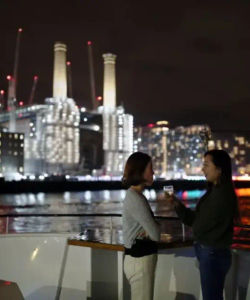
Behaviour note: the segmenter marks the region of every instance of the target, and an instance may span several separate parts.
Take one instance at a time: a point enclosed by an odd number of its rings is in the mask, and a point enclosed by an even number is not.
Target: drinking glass
[[[163,186],[163,189],[165,196],[169,196],[168,197],[173,195],[174,193],[174,189],[173,185],[166,185],[168,186]]]

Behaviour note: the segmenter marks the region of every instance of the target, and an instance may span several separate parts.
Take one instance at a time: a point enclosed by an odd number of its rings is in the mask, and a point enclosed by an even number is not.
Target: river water
[[[87,229],[99,228],[103,229],[112,227],[121,230],[121,217],[95,216],[79,216],[79,214],[121,214],[122,210],[123,201],[126,191],[124,190],[103,190],[101,191],[67,192],[61,193],[15,194],[4,194],[0,195],[0,233],[39,232],[81,232]],[[146,190],[145,194],[155,215],[166,217],[175,217],[175,214],[164,200],[164,196],[162,191]],[[239,197],[240,210],[242,223],[246,225],[250,225],[250,193],[249,189],[239,189],[237,193],[243,195]],[[194,208],[198,199],[203,195],[205,191],[194,190],[192,191],[180,191],[175,194],[184,202],[187,207]],[[4,216],[10,214],[13,216],[7,217]]]

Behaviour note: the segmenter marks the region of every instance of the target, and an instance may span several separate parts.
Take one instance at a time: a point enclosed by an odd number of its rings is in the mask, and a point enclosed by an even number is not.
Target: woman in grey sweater
[[[156,242],[160,240],[160,228],[154,219],[153,213],[147,200],[142,192],[146,186],[152,185],[153,181],[153,171],[151,157],[144,153],[136,152],[129,157],[126,164],[123,177],[123,182],[128,188],[124,202],[123,211],[123,233],[125,249],[124,270],[126,276],[131,286],[131,296],[132,300],[152,300],[154,292],[154,277],[157,258],[157,244]]]

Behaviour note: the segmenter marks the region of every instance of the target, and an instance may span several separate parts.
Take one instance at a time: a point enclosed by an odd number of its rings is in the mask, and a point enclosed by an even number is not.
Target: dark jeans
[[[203,300],[223,300],[223,291],[225,279],[227,273],[231,265],[231,249],[227,248],[220,249],[195,243],[194,246],[197,258],[199,262],[200,274],[201,284],[202,290]]]

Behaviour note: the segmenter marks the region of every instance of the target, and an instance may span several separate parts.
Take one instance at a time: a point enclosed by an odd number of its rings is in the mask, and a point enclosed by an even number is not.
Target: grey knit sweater
[[[126,248],[131,248],[137,236],[144,231],[148,234],[149,238],[154,241],[160,241],[160,227],[155,220],[149,204],[147,200],[143,195],[138,193],[131,188],[127,190],[126,196],[124,200],[123,211],[123,234],[124,244]]]

